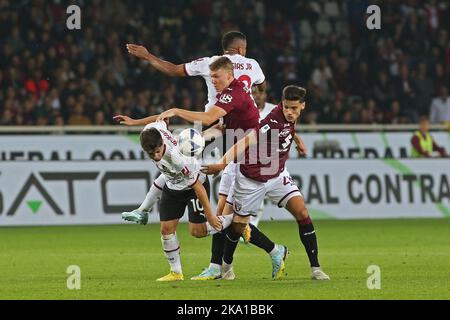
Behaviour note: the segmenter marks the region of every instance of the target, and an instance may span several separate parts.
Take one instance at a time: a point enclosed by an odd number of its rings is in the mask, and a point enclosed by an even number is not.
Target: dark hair
[[[242,32],[236,31],[230,31],[226,33],[225,33],[222,38],[222,46],[223,50],[226,50],[230,48],[232,44],[236,39],[240,39],[246,41],[246,37]]]
[[[140,135],[140,140],[141,146],[145,152],[151,152],[153,151],[157,148],[161,146],[162,146],[163,142],[161,135],[158,130],[154,128],[151,128],[147,130],[143,130]]]
[[[211,71],[215,71],[220,69],[231,70],[233,71],[234,69],[233,64],[229,58],[223,56],[221,57],[220,57],[210,64],[209,67]]]
[[[282,98],[283,100],[296,101],[305,102],[306,90],[305,88],[293,85],[289,85],[284,88],[282,94]]]

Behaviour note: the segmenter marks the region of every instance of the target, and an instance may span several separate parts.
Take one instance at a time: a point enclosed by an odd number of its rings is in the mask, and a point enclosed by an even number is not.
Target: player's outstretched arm
[[[196,195],[204,209],[205,217],[206,215],[207,220],[212,227],[219,231],[222,229],[222,225],[219,219],[212,212],[210,204],[206,190],[202,184],[197,179],[197,181],[192,187],[196,194]]]
[[[134,119],[124,115],[117,115],[113,117],[114,120],[123,125],[132,126],[144,126],[151,123],[156,122],[159,116],[159,115],[150,116],[145,118],[138,119]]]
[[[198,112],[177,108],[173,108],[168,110],[164,112],[159,115],[158,120],[161,120],[177,116],[185,120],[193,123],[196,122],[200,122],[204,125],[208,126],[227,114],[226,110],[216,106],[214,106],[206,112]]]
[[[222,158],[219,163],[215,164],[206,165],[202,166],[202,172],[213,175],[217,175],[221,171],[230,163],[234,161],[239,161],[241,160],[246,149],[253,145],[257,144],[257,135],[256,131],[253,131],[247,135],[243,138],[238,141],[235,145],[228,150]]]
[[[183,77],[187,75],[184,68],[184,64],[176,65],[170,62],[161,59],[152,54],[144,47],[139,45],[133,44],[127,44],[126,46],[129,53],[141,59],[147,60],[154,68],[163,73],[169,76]]]
[[[296,133],[295,132],[294,139],[293,137],[295,144],[296,142],[296,147],[298,152],[300,156],[306,156],[307,154],[307,150],[306,146],[300,136]]]

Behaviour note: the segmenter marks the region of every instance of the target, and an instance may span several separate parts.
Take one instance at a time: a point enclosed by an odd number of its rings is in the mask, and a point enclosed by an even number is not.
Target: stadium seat
[[[316,23],[317,32],[321,35],[327,36],[328,35],[332,32],[332,27],[331,22],[325,19],[321,19]]]
[[[337,18],[340,16],[340,12],[339,7],[336,1],[333,1],[329,2],[325,2],[324,5],[324,15],[330,18]]]

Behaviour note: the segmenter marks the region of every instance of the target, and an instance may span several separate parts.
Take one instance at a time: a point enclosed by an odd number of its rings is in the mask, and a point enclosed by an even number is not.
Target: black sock
[[[241,234],[238,234],[234,231],[233,231],[231,227],[228,227],[225,232],[225,243],[224,248],[223,261],[227,264],[232,264],[233,260],[234,253],[236,249]]]
[[[272,241],[255,226],[251,224],[249,224],[251,231],[250,243],[264,250],[268,253],[269,253],[274,249],[275,245]]]
[[[224,249],[225,239],[224,235],[220,232],[221,233],[217,233],[212,236],[211,253],[211,258],[210,262],[215,264],[222,265],[222,260],[224,252]]]
[[[310,218],[309,217],[301,221],[298,221],[299,233],[301,241],[304,246],[308,256],[310,263],[311,267],[320,267],[318,259],[318,250],[317,239],[314,227]]]

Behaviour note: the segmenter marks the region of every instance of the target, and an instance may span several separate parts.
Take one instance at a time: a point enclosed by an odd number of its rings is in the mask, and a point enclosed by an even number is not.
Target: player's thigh
[[[236,176],[236,171],[238,167],[237,168],[238,165],[234,163],[229,163],[225,168],[222,174],[219,186],[219,195],[227,196],[228,195]]]
[[[174,220],[182,218],[184,214],[186,207],[186,201],[182,198],[186,198],[186,192],[184,191],[171,190],[166,186],[164,186],[159,204],[159,213],[161,222]]]
[[[302,196],[300,191],[298,187],[293,180],[289,173],[285,169],[279,176],[268,181],[266,185],[267,196],[272,202],[277,203],[278,207],[285,207],[291,198],[298,196]]]
[[[233,208],[235,215],[243,217],[253,215],[254,217],[257,213],[264,199],[265,194],[265,190],[264,183],[253,180],[246,177],[238,171],[236,175],[236,178],[233,190]]]

